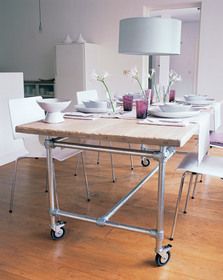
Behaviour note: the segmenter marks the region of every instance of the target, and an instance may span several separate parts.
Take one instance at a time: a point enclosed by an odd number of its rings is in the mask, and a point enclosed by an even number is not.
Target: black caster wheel
[[[147,167],[150,165],[150,160],[146,158],[143,158],[141,161],[142,166]]]
[[[62,238],[65,234],[65,228],[63,227],[61,227],[59,231],[55,232],[52,228],[50,234],[51,234],[51,238],[54,240],[57,240]]]
[[[161,266],[165,266],[163,265],[167,264],[170,259],[171,253],[170,255],[170,251],[166,252],[166,257],[162,257],[161,255],[157,254],[156,253],[155,261],[156,265],[160,267]]]

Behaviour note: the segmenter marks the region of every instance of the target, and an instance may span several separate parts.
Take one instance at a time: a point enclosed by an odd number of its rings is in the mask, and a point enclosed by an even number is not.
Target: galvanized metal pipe
[[[109,211],[104,215],[100,218],[97,220],[99,220],[98,222],[103,224],[104,223],[110,219],[127,201],[148,181],[159,169],[159,166],[156,166],[153,170],[144,177],[132,190],[121,199],[114,205],[110,211]]]
[[[55,196],[54,179],[54,166],[52,154],[51,140],[47,137],[45,144],[47,156],[48,177],[48,183],[49,201],[51,211],[54,211],[55,207]],[[55,216],[51,215],[51,226],[54,225],[55,225]]]
[[[146,156],[154,159],[159,160],[160,156],[160,152],[159,150],[151,152],[149,151],[145,151],[134,149],[130,149],[115,147],[100,146],[91,144],[70,143],[66,142],[60,142],[52,141],[52,145],[55,147],[71,148],[75,148],[85,150],[93,151],[110,152],[119,154],[123,154],[139,156]]]
[[[149,229],[141,227],[133,226],[125,224],[123,224],[115,222],[107,221],[104,226],[108,226],[120,229],[124,229],[125,230],[138,232],[142,233],[147,234],[155,238],[157,237],[157,231],[154,229]],[[84,215],[73,213],[57,209],[54,211],[50,211],[51,215],[58,215],[62,216],[79,220],[89,222],[98,224],[97,223],[97,221],[98,219]]]

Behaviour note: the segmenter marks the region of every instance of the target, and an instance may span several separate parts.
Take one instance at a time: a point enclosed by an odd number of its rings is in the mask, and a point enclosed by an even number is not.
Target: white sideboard
[[[56,73],[55,96],[58,98],[64,98],[72,100],[73,102],[70,108],[76,103],[76,92],[85,90],[90,89],[97,89],[98,84],[97,82],[92,84],[91,78],[91,74],[94,69],[101,69],[101,62],[102,58],[100,52],[101,47],[95,44],[86,43],[80,44],[74,43],[72,44],[60,44],[56,46]]]
[[[14,98],[24,98],[24,88],[23,73],[0,73],[0,132],[0,165],[6,164],[14,160],[18,157],[24,155],[26,152],[23,143],[20,139],[15,140],[13,137],[10,118],[8,103],[9,99]]]
[[[89,43],[78,44],[76,43],[71,44],[60,44],[56,45],[56,65],[55,88],[55,96],[59,98],[65,98],[73,101],[68,110],[72,110],[75,103],[76,105],[76,92],[79,91],[96,89],[99,95],[99,98],[104,99],[106,98],[105,89],[101,83],[92,79],[92,72],[96,70],[96,73],[101,75],[105,72],[109,72],[109,76],[106,81],[113,95],[122,95],[129,92],[139,92],[138,84],[123,75],[123,71],[130,69],[134,66],[140,65],[142,58],[139,56],[131,56],[131,60],[128,55],[119,54],[116,50],[112,49],[107,46]]]

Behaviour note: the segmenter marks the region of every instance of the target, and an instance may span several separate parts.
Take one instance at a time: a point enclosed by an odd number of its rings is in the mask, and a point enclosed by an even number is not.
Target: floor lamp
[[[147,17],[138,17],[134,18],[129,18],[120,20],[119,39],[119,52],[122,53],[134,55],[171,55],[180,54],[181,30],[181,21],[176,19],[169,18]],[[156,239],[156,262],[158,266],[162,266],[168,262],[170,258],[170,251],[171,245],[162,246],[163,237],[162,237],[164,225],[163,217],[164,215],[164,191],[162,188],[162,183],[159,178],[158,187],[158,207],[156,236],[157,235],[161,237]],[[159,163],[161,171],[163,168],[161,163]]]
[[[121,53],[133,55],[159,55],[157,56],[166,55],[164,56],[180,54],[181,40],[181,21],[176,19],[171,18],[153,17],[137,17],[133,18],[128,18],[120,20],[119,37],[119,52]]]

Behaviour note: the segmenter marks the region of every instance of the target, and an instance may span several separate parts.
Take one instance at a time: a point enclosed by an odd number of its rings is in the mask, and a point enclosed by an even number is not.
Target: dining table
[[[145,120],[141,120],[134,118],[100,118],[65,118],[64,122],[52,124],[48,123],[43,120],[17,126],[16,131],[22,133],[35,134],[45,136],[45,144],[47,155],[48,181],[49,189],[49,202],[50,224],[51,236],[55,239],[59,239],[63,237],[65,232],[65,221],[58,220],[58,216],[94,223],[99,226],[106,226],[142,233],[150,236],[155,239],[155,262],[157,266],[163,266],[170,260],[171,244],[163,244],[164,236],[164,204],[166,163],[175,153],[177,149],[182,148],[194,135],[198,134],[201,139],[204,135],[204,129],[208,130],[206,134],[209,133],[210,126],[200,127],[204,122],[204,118],[210,118],[210,112],[203,112],[196,116],[197,121],[189,121],[180,123],[174,122],[153,123]],[[99,217],[93,217],[60,209],[56,202],[57,198],[57,193],[55,185],[55,176],[54,164],[52,156],[52,150],[57,147],[79,149],[87,151],[104,152],[118,154],[139,156],[155,160],[156,164],[152,169],[148,168],[147,174],[126,194],[118,201],[104,214]],[[156,228],[147,228],[139,226],[120,223],[113,220],[112,217],[137,191],[141,189],[144,185],[156,172],[157,174],[157,195]],[[102,141],[113,142],[112,146],[94,144]],[[132,144],[127,148],[123,147],[120,143],[127,143]],[[141,145],[149,146],[149,149],[141,149]]]

